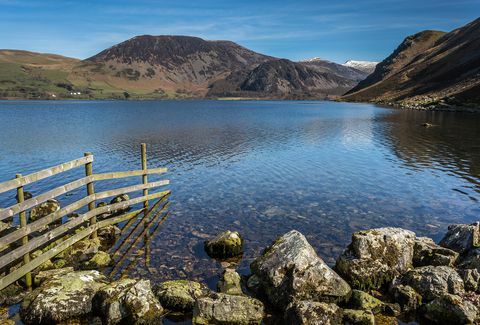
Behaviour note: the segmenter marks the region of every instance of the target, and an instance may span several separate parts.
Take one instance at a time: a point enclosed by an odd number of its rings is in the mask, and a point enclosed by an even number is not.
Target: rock
[[[259,278],[263,290],[271,303],[279,308],[284,308],[291,302],[295,300],[310,300],[322,302],[334,302],[346,299],[351,290],[348,284],[337,274],[319,257],[303,235],[296,230],[292,230],[279,238],[258,257],[251,265],[252,273]]]
[[[422,302],[422,296],[417,293],[413,288],[407,285],[396,285],[391,289],[391,293],[394,300],[396,302],[401,306],[402,311],[406,312],[410,312],[416,310],[421,306]]]
[[[457,272],[461,277],[463,279],[464,285],[465,290],[468,291],[480,292],[480,271],[479,273],[477,269],[457,269]]]
[[[242,289],[241,286],[241,278],[239,274],[234,270],[230,269],[226,269],[223,273],[219,282],[218,283],[217,288],[219,292],[232,295],[243,295]]]
[[[413,251],[415,236],[413,232],[399,228],[379,228],[375,229],[357,232],[352,235],[352,242],[338,259],[335,268],[340,275],[353,287],[362,290],[373,289],[377,289],[393,280],[393,278],[404,273],[412,267]]]
[[[98,238],[95,239],[87,238],[77,242],[70,247],[65,251],[65,256],[68,256],[68,262],[79,263],[85,262],[89,260],[96,254],[97,254],[101,245]]]
[[[255,275],[252,275],[248,278],[247,283],[247,288],[251,291],[256,294],[259,294],[261,289],[261,284],[260,279],[259,277]]]
[[[86,262],[85,261],[84,268],[87,269],[95,269],[102,268],[106,267],[110,265],[112,261],[110,255],[107,253],[102,251],[98,251],[91,259]]]
[[[247,324],[260,324],[263,318],[264,310],[263,304],[259,300],[245,296],[231,295],[220,293],[214,293],[209,296],[199,298],[195,303],[193,314],[193,324],[236,324],[240,325]]]
[[[30,210],[29,217],[29,222],[32,222],[40,219],[49,215],[50,214],[60,210],[60,204],[57,200],[53,199],[51,199],[34,207]],[[60,222],[61,224],[61,219]]]
[[[385,308],[385,304],[381,301],[365,292],[358,290],[352,290],[352,294],[348,304],[351,309],[368,310],[375,314],[382,312]]]
[[[375,319],[373,314],[369,311],[362,310],[344,309],[343,312],[343,316],[344,324],[367,325],[375,325]]]
[[[374,315],[375,325],[395,325],[399,324],[398,319],[397,321],[396,317],[384,315],[382,314]]]
[[[0,233],[1,233],[6,230],[10,228],[11,226],[12,225],[6,222],[0,221]]]
[[[341,308],[336,305],[331,303],[327,303],[307,301],[299,301],[289,304],[285,313],[285,321],[287,324],[324,325],[337,325],[343,324],[343,313]]]
[[[101,246],[109,248],[110,247],[114,244],[121,233],[121,231],[117,226],[111,225],[106,227],[99,229],[97,234],[100,241]]]
[[[459,268],[468,269],[475,269],[480,272],[480,248],[478,248],[470,251],[464,256],[459,260],[458,266]]]
[[[448,232],[440,242],[440,245],[460,253],[464,253],[473,248],[480,246],[479,224],[478,222],[470,225],[458,224],[450,225],[448,228]]]
[[[58,277],[74,272],[74,271],[73,267],[67,267],[65,268],[54,269],[52,270],[40,271],[34,278],[34,282],[36,286],[40,286],[45,280],[48,280],[55,277]]]
[[[0,306],[7,306],[17,304],[21,302],[26,293],[26,292],[23,287],[19,285],[14,283],[15,284],[11,284],[5,288],[0,291]]]
[[[24,192],[24,200],[27,200],[32,198],[33,196],[31,192],[25,191]],[[18,195],[15,195],[15,199],[18,203]]]
[[[435,323],[442,324],[473,324],[477,318],[478,309],[471,303],[467,301],[463,301],[462,298],[456,295],[448,294],[444,294],[424,306],[424,316]]]
[[[64,259],[56,259],[55,261],[54,259],[53,265],[55,269],[61,269],[66,267],[67,263],[68,262]]]
[[[459,254],[456,252],[447,248],[442,247],[436,244],[431,238],[425,237],[416,238],[414,246],[413,265],[414,267],[418,267],[431,265],[436,266],[453,266]]]
[[[195,300],[206,295],[211,291],[205,285],[197,282],[185,280],[175,280],[173,281],[167,281],[159,284],[154,290],[155,294],[162,306],[172,311],[185,312],[191,312],[194,306]]]
[[[213,258],[217,258],[221,259],[225,258],[234,257],[243,254],[243,240],[238,232],[224,231],[226,232],[221,233],[211,240],[205,242],[205,250],[208,255]]]
[[[107,218],[112,215],[110,214],[112,213],[108,213],[107,211],[107,213],[103,213],[97,216],[97,219],[102,219]],[[104,207],[108,205],[110,205],[106,202],[99,202],[96,204],[96,208],[99,208]]]
[[[129,200],[130,199],[128,195],[129,194],[122,194],[113,198],[110,202],[110,204],[114,204],[124,202]],[[117,214],[125,212],[129,210],[131,206],[127,206],[127,207],[120,209],[119,209],[112,211],[112,214]]]
[[[79,271],[61,275],[57,275],[45,280],[40,287],[36,289],[27,295],[24,300],[20,311],[23,321],[27,324],[49,324],[62,322],[66,320],[83,316],[90,313],[92,309],[92,299],[96,292],[108,283],[105,277],[97,271]]]
[[[464,291],[464,284],[462,279],[457,272],[453,268],[445,266],[425,266],[410,271],[401,278],[401,284],[408,285],[421,295],[424,300],[430,301],[446,293],[455,294],[462,294]]]
[[[163,312],[163,308],[154,295],[151,289],[150,281],[146,280],[142,280],[122,279],[105,286],[97,292],[93,299],[94,310],[101,316],[104,324],[132,323],[135,324],[151,324],[159,322]]]

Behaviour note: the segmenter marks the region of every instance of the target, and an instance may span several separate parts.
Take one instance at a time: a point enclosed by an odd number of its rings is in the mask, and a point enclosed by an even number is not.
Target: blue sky
[[[343,1],[305,0],[289,1],[257,0],[221,1],[210,0],[170,1],[139,0],[135,1],[117,0],[80,0],[76,1],[66,0],[0,0],[0,48],[21,49],[54,53],[80,58],[86,58],[106,48],[136,35],[149,34],[193,35],[208,39],[228,39],[259,52],[275,56],[297,60],[316,56],[338,62],[342,62],[348,59],[369,60],[382,60],[408,35],[426,29],[451,30],[472,21],[480,15],[480,0],[348,0]]]

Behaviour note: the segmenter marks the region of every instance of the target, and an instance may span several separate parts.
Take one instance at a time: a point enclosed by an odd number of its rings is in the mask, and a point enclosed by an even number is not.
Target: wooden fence
[[[24,277],[27,288],[31,288],[32,284],[31,272],[42,264],[60,253],[77,242],[89,236],[96,238],[98,229],[132,219],[143,213],[143,221],[168,197],[170,191],[166,190],[149,194],[149,190],[170,184],[168,180],[162,180],[154,182],[148,182],[148,175],[165,173],[168,169],[164,168],[147,169],[146,144],[141,144],[141,170],[136,170],[95,174],[93,170],[94,155],[85,152],[84,157],[24,176],[18,173],[14,179],[0,183],[0,194],[16,190],[17,203],[4,209],[0,209],[0,223],[6,220],[13,221],[17,217],[19,227],[13,226],[3,231],[7,233],[0,238],[0,271],[0,290]],[[85,177],[76,180],[33,197],[29,198],[25,197],[24,187],[38,181],[80,167],[85,167]],[[86,196],[44,217],[28,223],[27,211],[42,203],[84,186],[86,189]],[[95,182],[125,178],[135,176],[141,177],[141,184],[128,186],[95,193]],[[102,206],[96,206],[96,201],[142,190],[142,195],[122,202],[109,204]],[[68,232],[71,235],[54,247],[31,259],[30,253],[47,244],[65,236]],[[87,205],[89,210],[61,224],[63,217],[71,214]],[[143,203],[143,208],[132,211],[120,213],[113,213],[124,210],[131,206]],[[112,216],[97,222],[97,216],[108,214]],[[149,200],[157,202],[149,210]],[[74,232],[72,231],[86,224],[86,227]],[[169,204],[164,204],[159,211],[166,208]],[[42,231],[48,225],[48,231]]]

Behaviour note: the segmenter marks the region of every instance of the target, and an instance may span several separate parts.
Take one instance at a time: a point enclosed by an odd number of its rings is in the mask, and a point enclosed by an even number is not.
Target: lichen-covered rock
[[[480,248],[476,248],[478,249],[473,249],[469,251],[466,255],[461,258],[458,263],[458,267],[464,269],[475,269],[480,272]]]
[[[127,201],[130,199],[128,195],[129,194],[122,194],[113,198],[110,202],[110,204],[115,204]],[[131,206],[127,206],[127,207],[120,209],[119,209],[112,211],[112,214],[117,214],[125,212],[129,210]]]
[[[396,317],[386,315],[382,314],[378,314],[374,316],[375,325],[395,325],[399,324],[399,323]]]
[[[213,258],[217,258],[221,259],[225,258],[234,257],[243,254],[243,240],[239,233],[230,231],[226,231],[219,234],[214,238],[205,242],[205,250],[208,255]]]
[[[26,292],[23,287],[19,285],[14,283],[15,284],[11,284],[5,288],[0,291],[0,306],[7,306],[16,304],[22,301],[23,297],[25,296]]]
[[[304,236],[297,231],[292,230],[279,238],[258,257],[251,265],[252,273],[260,279],[262,289],[271,303],[279,308],[284,308],[291,302],[295,300],[310,300],[322,302],[333,302],[343,300],[349,295],[351,290],[348,284],[337,274],[320,258]]]
[[[102,251],[98,251],[91,259],[84,263],[84,268],[87,269],[97,269],[106,267],[110,265],[112,261],[110,255],[107,253]]]
[[[436,266],[453,266],[459,254],[456,252],[447,248],[442,247],[436,244],[431,238],[425,237],[420,237],[415,239],[414,251],[413,260],[413,266],[418,267],[431,265]]]
[[[29,217],[30,222],[32,222],[40,219],[47,216],[48,215],[57,211],[60,210],[60,204],[57,200],[53,199],[50,199],[34,207],[30,210]]]
[[[448,231],[439,244],[442,246],[450,249],[460,253],[464,253],[473,248],[480,246],[480,231],[479,229],[480,225],[477,221],[476,223],[470,225],[460,224],[456,224],[448,226]]]
[[[480,292],[480,272],[476,269],[457,269],[458,274],[460,275],[464,282],[464,287],[466,291],[469,291]]]
[[[344,309],[343,312],[343,318],[344,324],[361,325],[375,325],[375,320],[374,316],[371,311],[360,310],[348,309]]]
[[[365,292],[358,290],[352,290],[352,294],[348,303],[349,308],[353,309],[366,310],[370,310],[374,314],[380,313],[380,312],[384,311],[385,307],[385,303]]]
[[[413,232],[399,228],[378,228],[369,230],[357,232],[352,235],[352,242],[337,260],[335,270],[353,287],[361,290],[374,289],[378,289],[383,285],[389,283],[395,277],[404,273],[412,267],[413,251],[415,236]]]
[[[159,322],[163,312],[163,308],[154,295],[150,286],[150,281],[146,280],[142,280],[122,279],[105,286],[97,292],[93,299],[94,310],[101,316],[103,323],[108,325],[121,323],[148,324]]]
[[[453,294],[460,294],[464,293],[464,284],[462,279],[455,269],[447,266],[427,266],[423,267],[417,268],[406,273],[401,279],[401,284],[408,285],[413,288],[416,292],[420,294],[425,301],[430,301],[446,293]]]
[[[258,300],[247,296],[229,295],[221,293],[213,293],[211,295],[197,299],[194,307],[193,316],[193,324],[228,324],[237,325],[260,324],[263,318],[264,312],[264,305]]]
[[[99,239],[100,239],[100,243],[102,247],[109,247],[114,244],[121,233],[121,231],[117,226],[111,225],[106,227],[99,229],[97,234]]]
[[[403,285],[399,284],[401,285],[396,285],[391,289],[391,293],[394,301],[398,303],[401,307],[403,312],[410,312],[416,310],[421,306],[422,302],[422,296],[416,292],[413,288],[407,285]]]
[[[285,313],[285,320],[287,324],[312,325],[338,325],[343,324],[343,313],[341,308],[336,305],[331,303],[327,303],[307,301],[299,301],[289,304]]]
[[[108,283],[106,278],[97,271],[79,271],[61,275],[52,276],[50,279],[45,279],[41,286],[30,293],[26,296],[22,304],[21,313],[23,321],[27,324],[49,324],[62,322],[72,318],[77,318],[90,313],[92,309],[92,299],[98,290]]]
[[[239,274],[235,270],[231,269],[226,269],[223,273],[217,285],[217,288],[219,292],[232,295],[241,295],[243,294],[241,286],[241,278]]]
[[[473,324],[477,318],[478,309],[471,302],[462,300],[462,298],[456,295],[449,294],[445,294],[440,296],[424,306],[424,317],[435,323],[442,324]]]
[[[168,281],[161,283],[155,287],[154,292],[163,307],[172,311],[187,312],[192,312],[196,299],[206,295],[211,292],[205,285],[194,281],[182,280],[174,280],[172,281]]]

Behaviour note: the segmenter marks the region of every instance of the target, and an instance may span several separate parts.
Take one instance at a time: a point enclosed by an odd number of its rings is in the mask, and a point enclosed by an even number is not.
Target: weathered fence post
[[[25,228],[27,225],[27,221],[26,212],[22,210],[19,214],[20,224],[21,228]],[[24,195],[24,191],[23,186],[21,186],[17,188],[17,202],[20,203],[24,201],[25,200]],[[25,282],[28,290],[31,290],[32,284],[32,280],[31,273],[29,272],[25,274]],[[30,255],[31,254],[27,253],[23,256],[23,259],[24,265],[28,264],[30,261]],[[27,235],[22,238],[22,245],[26,245],[28,242],[28,235]],[[16,178],[20,178],[23,176],[20,174],[16,174]]]
[[[147,169],[147,162],[146,147],[146,143],[142,143],[141,146],[141,158],[142,170],[146,171]],[[145,172],[142,176],[142,180],[143,184],[148,184],[148,177],[146,173]],[[147,199],[143,204],[144,209],[146,214],[149,206],[149,203]],[[143,196],[147,196],[148,194],[148,189],[144,189],[143,192]]]
[[[86,164],[85,165],[85,172],[87,177],[92,176],[93,174],[93,164],[94,163],[90,162]],[[93,181],[87,184],[87,195],[90,195],[89,196],[94,194],[94,186]],[[88,205],[88,210],[90,211],[94,209],[96,205],[95,200],[92,200]],[[90,220],[90,225],[92,225],[96,224],[96,216],[93,216]],[[97,231],[95,230],[92,234],[92,239],[98,238],[97,237]],[[85,157],[90,156],[92,156],[92,153],[88,152],[83,154]]]

